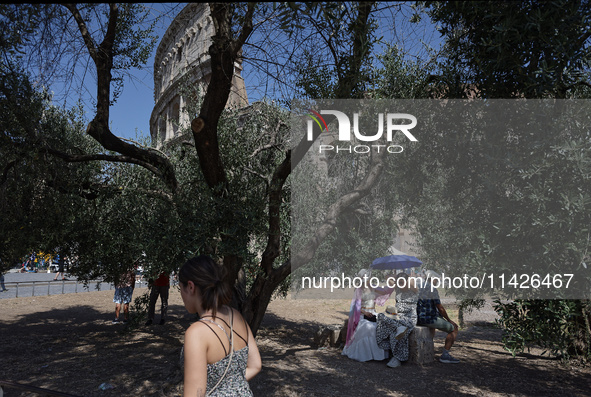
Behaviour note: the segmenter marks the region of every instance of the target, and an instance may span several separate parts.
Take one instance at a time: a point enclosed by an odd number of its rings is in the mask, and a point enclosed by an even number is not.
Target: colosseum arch
[[[208,5],[204,3],[193,3],[188,5],[176,16],[164,35],[156,51],[154,63],[154,93],[155,105],[150,118],[150,130],[153,147],[161,147],[164,143],[175,139],[183,129],[187,129],[190,123],[187,113],[183,111],[186,105],[186,99],[180,93],[182,78],[190,75],[190,84],[198,88],[203,94],[211,77],[211,62],[208,52],[211,42],[211,38],[215,32]],[[248,106],[248,100],[244,80],[241,76],[242,69],[241,64],[237,62],[234,67],[233,85],[227,105],[236,108],[242,108]]]

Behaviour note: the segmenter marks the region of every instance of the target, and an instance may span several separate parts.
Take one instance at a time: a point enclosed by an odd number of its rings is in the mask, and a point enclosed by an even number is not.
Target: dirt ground
[[[489,315],[472,314],[466,318],[471,324],[460,333],[452,352],[462,362],[454,365],[435,362],[422,366],[407,364],[395,369],[388,368],[385,362],[358,363],[342,355],[338,348],[318,348],[313,345],[314,334],[323,325],[341,324],[348,315],[349,300],[305,300],[277,299],[271,303],[257,338],[263,361],[263,371],[250,383],[255,396],[464,396],[591,396],[591,368],[567,365],[541,354],[540,348],[514,358],[502,348],[501,330],[495,327]],[[137,332],[123,332],[127,326],[110,324],[114,314],[113,291],[108,291],[0,300],[0,379],[58,391],[78,396],[178,396],[181,390],[182,375],[179,360],[184,331],[195,318],[184,310],[179,292],[172,287],[169,308],[169,320],[165,325],[141,326]],[[33,394],[5,387],[4,396],[28,396]],[[445,335],[437,331],[435,338],[436,354],[440,353]],[[157,306],[156,323],[160,319]]]

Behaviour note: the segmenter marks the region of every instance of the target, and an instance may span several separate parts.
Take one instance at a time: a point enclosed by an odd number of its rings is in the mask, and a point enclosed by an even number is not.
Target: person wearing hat
[[[409,350],[408,337],[414,328],[417,322],[417,315],[416,311],[418,295],[418,290],[414,278],[409,278],[408,274],[404,273],[400,273],[395,276],[396,282],[396,307],[388,306],[385,313],[380,313],[377,318],[376,338],[378,346],[386,350],[391,351],[392,357],[387,364],[390,368],[399,367],[403,361],[409,360]]]
[[[440,278],[439,274],[428,269],[424,274],[424,280],[422,287],[419,291],[419,298],[417,302],[417,310],[418,320],[416,324],[440,330],[447,333],[443,351],[439,361],[443,363],[459,363],[459,360],[453,357],[449,352],[457,337],[458,331],[458,325],[450,319],[444,307],[441,303],[438,290],[431,285],[430,280],[433,278]]]
[[[368,284],[366,288],[363,286],[355,290],[355,295],[352,300],[348,324],[346,343],[344,348],[342,354],[354,360],[362,362],[373,360],[381,361],[388,357],[388,352],[378,346],[376,340],[376,317],[377,313],[375,309],[376,304],[381,306],[385,304],[393,291],[393,288],[372,287]],[[358,274],[359,278],[370,277],[371,273],[366,269],[362,269]]]

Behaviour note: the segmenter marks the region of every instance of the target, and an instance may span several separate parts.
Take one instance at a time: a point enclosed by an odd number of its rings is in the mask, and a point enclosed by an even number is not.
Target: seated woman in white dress
[[[382,288],[364,288],[363,286],[355,290],[355,295],[352,301],[351,306],[347,332],[347,339],[342,354],[347,356],[352,359],[363,362],[373,360],[383,360],[388,358],[388,350],[378,347],[376,339],[376,312],[375,307],[376,303],[381,306],[385,304],[394,289]],[[364,269],[359,272],[358,277],[369,276],[370,272]]]

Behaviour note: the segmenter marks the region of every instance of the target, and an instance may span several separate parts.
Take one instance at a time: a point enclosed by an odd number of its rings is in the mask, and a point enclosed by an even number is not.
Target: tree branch
[[[244,170],[249,173],[258,177],[263,180],[266,184],[268,187],[269,183],[268,179],[266,176],[247,167],[244,167]]]
[[[117,137],[120,139],[124,141],[133,143],[134,144],[138,147],[140,147],[144,149],[153,151],[158,153],[162,156],[168,158],[169,158],[167,154],[156,148],[152,147],[148,147],[141,144],[131,139],[121,137]],[[191,146],[193,146],[192,144],[185,141],[180,143],[182,144],[187,144]]]
[[[75,4],[67,3],[69,4],[63,4],[70,12],[74,18],[77,24],[87,49],[93,61],[97,62],[97,49],[84,20]]]
[[[373,155],[370,164],[369,169],[361,183],[351,191],[343,195],[329,207],[326,215],[322,224],[318,227],[313,235],[299,252],[292,252],[292,258],[291,262],[292,270],[295,270],[309,262],[313,257],[318,247],[324,240],[334,229],[340,215],[353,204],[370,193],[371,188],[377,183],[384,167],[384,161],[385,151]]]
[[[64,5],[72,14],[76,20],[88,50],[95,64],[97,72],[97,110],[94,118],[87,127],[87,133],[96,140],[106,149],[122,154],[109,161],[124,161],[134,163],[142,166],[149,170],[162,179],[173,193],[177,191],[178,185],[173,166],[167,158],[151,151],[140,148],[123,141],[114,135],[109,128],[110,88],[112,77],[111,73],[113,66],[113,48],[117,33],[118,6],[112,2],[110,6],[109,19],[105,36],[98,49],[94,47],[93,41],[79,12],[75,5],[71,4]]]
[[[121,194],[123,190],[119,187],[105,184],[90,183],[88,182],[83,184],[77,189],[69,189],[63,184],[56,179],[48,179],[46,182],[48,186],[64,194],[73,194],[88,200],[94,200],[99,197],[99,191],[107,191],[114,194]],[[160,190],[144,189],[134,189],[134,191],[153,197],[160,199],[174,205],[173,197],[168,193]]]
[[[564,86],[564,91],[567,91],[572,89],[580,85],[587,86],[585,87],[591,88],[591,83],[590,83],[586,81],[582,80],[565,87]]]
[[[273,261],[280,255],[280,239],[281,235],[280,214],[282,199],[282,193],[284,184],[291,172],[291,151],[288,149],[284,160],[277,168],[274,173],[269,187],[268,216],[269,227],[267,245],[262,255],[261,263],[261,267],[268,275],[272,270]]]
[[[4,168],[2,175],[2,177],[0,180],[0,186],[1,186],[6,182],[8,175],[9,170],[15,166],[17,162],[15,161],[17,160],[15,160],[8,162],[8,163]]]
[[[280,120],[277,124],[271,136],[271,142],[263,146],[256,149],[250,156],[251,158],[255,156],[259,153],[265,150],[277,147],[279,146],[276,142],[280,127],[282,126],[286,126],[285,123]]]
[[[241,49],[252,32],[253,30],[253,16],[255,9],[256,3],[250,1],[247,5],[247,11],[245,15],[245,20],[241,30],[241,32],[238,38],[234,44],[237,47],[233,50],[238,54]]]
[[[123,155],[115,156],[117,155],[97,154],[89,154],[77,155],[71,154],[47,147],[44,147],[43,150],[48,153],[62,159],[67,162],[79,162],[100,161],[121,162],[137,164],[147,169],[161,178],[161,173],[159,169],[146,162],[137,159],[133,157]]]
[[[110,9],[109,20],[106,34],[101,44],[100,45],[99,49],[109,55],[112,62],[112,56],[113,46],[115,42],[117,30],[116,30],[118,14],[118,5],[115,3],[110,3],[109,5]]]
[[[217,131],[219,120],[228,100],[231,90],[235,63],[243,44],[249,36],[253,29],[252,19],[255,5],[249,4],[239,39],[233,40],[230,12],[231,6],[227,3],[210,3],[211,15],[217,32],[212,38],[212,44],[209,49],[212,68],[212,75],[200,111],[200,115],[191,124],[201,169],[209,187],[213,188],[220,184],[227,185],[227,178],[224,165],[221,159]]]

